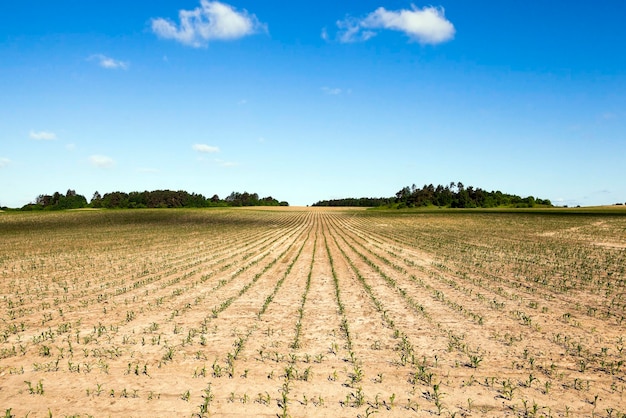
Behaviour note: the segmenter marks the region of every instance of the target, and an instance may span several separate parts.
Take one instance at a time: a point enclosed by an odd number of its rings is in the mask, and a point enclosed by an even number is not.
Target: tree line
[[[361,198],[349,198],[326,200],[316,202],[311,206],[332,207],[376,207],[380,206],[389,205],[394,202],[394,198],[368,198],[365,197]]]
[[[289,206],[287,201],[279,201],[271,196],[260,198],[257,193],[240,192],[233,192],[223,200],[216,193],[211,198],[207,198],[201,194],[191,193],[184,191],[160,190],[128,193],[116,191],[102,195],[96,191],[89,202],[83,195],[78,194],[72,188],[64,194],[57,192],[51,195],[39,195],[34,202],[24,206],[19,210],[53,210],[91,208],[122,209],[135,208],[195,208],[241,206]]]
[[[540,206],[551,207],[551,200],[530,196],[523,198],[517,195],[504,193],[500,191],[488,191],[470,186],[466,187],[460,182],[452,182],[448,185],[441,185],[435,186],[431,184],[419,188],[415,185],[404,187],[396,193],[394,197],[384,198],[351,198],[319,201],[312,206],[366,206],[373,207],[380,206],[394,208],[407,208],[432,206],[452,208],[477,208],[510,207],[524,208]]]

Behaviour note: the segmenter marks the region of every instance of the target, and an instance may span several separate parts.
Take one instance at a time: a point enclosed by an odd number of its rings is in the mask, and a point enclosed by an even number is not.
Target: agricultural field
[[[250,209],[79,211],[36,213],[0,213],[0,413],[15,417],[80,416],[319,416],[426,416],[623,417],[626,412],[626,215],[624,211],[577,213],[573,211],[517,212],[461,211],[401,212],[304,208]]]

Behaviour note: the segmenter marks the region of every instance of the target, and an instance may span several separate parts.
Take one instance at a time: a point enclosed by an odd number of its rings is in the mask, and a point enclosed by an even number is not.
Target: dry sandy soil
[[[72,416],[349,416],[583,416],[618,417],[625,413],[626,216],[481,213],[392,213],[368,211],[288,208],[279,210],[148,210],[0,214],[0,413],[15,417]]]

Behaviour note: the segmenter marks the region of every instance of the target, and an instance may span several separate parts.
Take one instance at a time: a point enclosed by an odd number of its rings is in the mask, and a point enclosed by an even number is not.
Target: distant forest
[[[162,190],[126,193],[122,192],[113,192],[102,195],[98,192],[95,192],[90,202],[83,196],[70,189],[65,195],[56,191],[53,195],[39,195],[35,202],[23,206],[20,210],[55,210],[89,208],[105,208],[109,209],[124,208],[193,208],[247,206],[289,206],[288,202],[275,200],[272,196],[260,198],[257,193],[233,192],[223,200],[217,195],[207,198],[200,194],[190,193],[183,191]]]
[[[125,209],[130,208],[196,208],[219,207],[260,206],[289,206],[288,202],[278,200],[270,196],[261,198],[257,193],[233,192],[222,200],[217,194],[209,198],[199,194],[183,191],[161,190],[125,193],[117,191],[102,195],[96,191],[89,202],[84,196],[70,189],[64,194],[57,192],[51,195],[39,195],[34,203],[30,203],[17,210],[29,211],[38,210],[55,210],[89,208]],[[414,186],[401,188],[393,197],[369,198],[348,198],[318,201],[311,206],[342,207],[367,207],[408,208],[431,206],[453,208],[477,208],[510,207],[522,208],[537,207],[552,207],[551,201],[531,196],[523,198],[519,196],[495,191],[488,191],[470,186],[466,187],[460,182],[452,182],[448,185],[425,185],[421,188]]]
[[[547,199],[542,199],[531,196],[523,198],[519,196],[503,193],[499,191],[493,191],[489,192],[472,186],[466,187],[460,182],[452,182],[448,185],[442,186],[424,185],[421,189],[415,186],[405,187],[396,193],[395,197],[383,198],[350,198],[318,201],[312,206],[332,206],[337,207],[341,206],[374,207],[407,208],[432,206],[454,208],[476,208],[509,207],[525,208],[538,206],[551,207],[551,201]]]

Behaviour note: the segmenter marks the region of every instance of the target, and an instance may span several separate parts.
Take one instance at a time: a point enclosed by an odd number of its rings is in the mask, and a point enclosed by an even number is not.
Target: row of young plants
[[[134,311],[126,311],[125,322],[129,322],[134,319],[136,315]],[[84,343],[91,342],[91,341],[96,342],[98,336],[94,336],[95,332],[84,337]],[[33,342],[37,343],[40,339],[43,339],[33,335]],[[64,323],[64,328],[71,328],[72,323]],[[76,331],[77,334],[77,342],[80,342],[78,335],[81,332],[78,328]],[[51,340],[54,332],[49,330],[46,335],[50,335]],[[22,353],[24,354],[24,345],[20,345]],[[107,333],[107,338],[111,341],[111,335]],[[119,322],[114,319],[113,320],[115,322]],[[79,328],[80,328],[80,324],[77,324]],[[70,352],[72,351],[70,346]]]
[[[268,225],[278,218],[287,220],[279,227],[253,229],[236,243],[217,233],[210,237],[193,227],[178,248],[168,247],[162,263],[148,263],[137,268],[141,281],[160,274],[159,265],[173,273],[102,301],[108,312],[89,313],[78,322],[77,310],[47,317],[43,326],[37,321],[12,322],[7,339],[16,351],[0,363],[9,387],[20,387],[26,397],[48,399],[59,394],[57,381],[68,377],[87,394],[84,412],[97,405],[113,412],[104,398],[140,408],[143,403],[158,410],[161,399],[175,399],[177,410],[198,416],[228,412],[251,413],[253,406],[266,405],[268,413],[297,416],[315,412],[307,408],[323,408],[326,415],[402,414],[421,410],[427,414],[545,416],[575,414],[619,417],[622,343],[602,334],[603,317],[584,315],[582,310],[561,311],[558,303],[524,287],[496,279],[508,269],[497,270],[498,255],[489,254],[489,266],[478,266],[475,272],[468,263],[484,250],[456,244],[453,234],[438,226],[447,242],[438,244],[434,226],[401,224],[409,231],[397,234],[395,220],[347,212],[304,212],[260,215]],[[55,278],[48,285],[63,294],[65,284],[76,305],[81,292],[97,288]],[[321,319],[315,302],[334,299],[337,319]],[[125,287],[120,281],[121,271],[110,271],[113,280],[108,290]],[[28,336],[29,349],[23,355],[17,339]],[[136,253],[145,256],[156,250],[154,241]],[[598,326],[598,333],[589,332],[585,316]],[[575,398],[565,410],[554,401]],[[7,403],[20,416],[28,412],[21,406]],[[318,352],[323,340],[330,347],[326,353]],[[116,267],[139,257],[129,254]],[[206,241],[201,250],[188,243]],[[424,250],[439,245],[437,254]],[[325,268],[331,281],[324,286]],[[258,260],[238,274],[238,268]],[[12,349],[0,339],[0,349]],[[39,381],[45,393],[36,393]]]
[[[354,343],[354,338],[351,329],[351,323],[346,310],[346,306],[342,297],[341,284],[335,261],[328,240],[330,236],[328,233],[328,227],[323,227],[324,245],[326,251],[326,255],[329,262],[333,281],[335,295],[335,300],[340,321],[340,331],[345,343],[344,348],[348,354],[345,360],[349,363],[349,369],[347,373],[348,380],[345,384],[351,389],[346,395],[344,400],[340,401],[343,407],[349,407],[360,408],[366,403],[366,396],[363,390],[362,384],[365,377],[365,373],[362,360],[361,361],[357,355]],[[331,351],[337,353],[338,349],[332,348]],[[330,378],[336,380],[337,378],[336,374]],[[346,280],[346,276],[341,279]]]
[[[145,259],[140,263],[135,263],[135,260],[131,260],[122,268],[117,268],[114,266],[108,266],[107,270],[112,271],[120,271],[119,280],[111,279],[111,275],[105,275],[100,281],[101,283],[97,292],[98,297],[97,300],[87,301],[82,301],[79,308],[83,309],[92,304],[96,304],[105,301],[111,297],[121,295],[127,293],[130,288],[128,288],[123,285],[127,282],[128,278],[127,274],[135,275],[132,271],[135,265],[143,265],[143,271],[136,275],[139,276],[145,276],[151,273],[145,266]],[[68,303],[68,285],[64,284],[65,293],[60,301],[64,304],[64,308],[65,312],[71,312],[74,307]],[[46,298],[46,293],[38,293],[35,297],[42,306],[44,308],[49,309],[53,304],[49,303],[45,302]],[[189,265],[189,259],[196,256],[196,254],[189,255],[187,254],[183,254],[177,264],[179,265]],[[132,289],[137,289],[148,283],[140,281],[133,282]],[[93,295],[95,292],[88,293],[87,289],[81,289],[81,293]],[[106,288],[116,288],[115,292],[107,292]],[[170,254],[169,256],[170,264],[176,261]],[[153,281],[160,278],[158,277],[153,277],[148,281]],[[46,313],[48,316],[56,312],[52,311]],[[131,271],[130,273],[126,267],[127,266],[131,267]],[[32,308],[25,312],[33,313]],[[71,280],[76,283],[76,278]],[[107,282],[102,283],[102,280],[107,280]],[[51,270],[46,267],[45,271]],[[44,283],[47,281],[43,280],[40,282]],[[53,305],[58,305],[57,301]],[[11,311],[9,309],[9,315],[11,315]],[[40,303],[43,298],[44,302]],[[66,279],[63,283],[67,283]],[[163,271],[162,266],[160,271]],[[117,286],[124,286],[117,288]],[[175,270],[179,268],[178,266]]]
[[[316,227],[312,224],[309,230],[294,241],[303,243],[296,249],[289,250],[282,259],[280,265],[286,265],[285,269],[280,268],[280,274],[271,291],[262,301],[262,305],[255,315],[254,331],[247,336],[255,341],[254,346],[257,350],[257,355],[253,356],[248,355],[243,358],[244,366],[249,363],[251,356],[255,360],[273,368],[267,375],[268,382],[274,382],[277,377],[281,383],[277,397],[273,398],[267,390],[259,391],[256,396],[247,396],[252,402],[269,407],[275,405],[278,409],[278,416],[288,416],[294,404],[301,406],[312,405],[316,407],[325,405],[323,397],[304,392],[299,397],[297,389],[294,393],[294,385],[299,382],[310,384],[313,375],[312,364],[321,364],[324,360],[324,356],[320,353],[313,356],[307,353],[299,356],[301,348],[300,335],[306,302],[312,279],[312,269],[315,262],[315,249],[317,245],[317,232],[311,241],[310,236]],[[283,289],[284,282],[288,280],[293,284],[304,276],[297,276],[293,270],[298,263],[300,272],[304,267],[304,262],[308,263],[307,281],[304,283],[299,306],[293,319],[295,323],[293,337],[284,341],[286,347],[289,351],[280,350],[278,342],[270,342],[270,349],[263,343],[259,349],[259,344],[263,339],[275,337],[276,330],[270,328],[264,329],[259,324],[267,322],[266,315],[273,305],[281,290],[282,296],[280,303],[285,303]],[[306,258],[300,262],[302,254],[306,247],[314,249],[306,251]],[[226,402],[230,402],[238,397],[232,392]],[[287,329],[285,324],[281,327],[283,336]],[[271,316],[275,318],[277,312],[271,309]],[[268,273],[269,277],[276,276],[276,272]],[[247,394],[245,393],[240,399],[246,399]],[[270,317],[269,323],[276,323]],[[251,348],[245,350],[250,353]],[[259,296],[254,297],[260,301]],[[246,370],[243,375],[248,375]],[[268,286],[264,283],[263,288]],[[293,299],[294,295],[288,299]],[[274,367],[279,367],[277,371]]]
[[[501,286],[499,286],[495,289],[489,287],[488,282],[484,284],[482,279],[474,280],[472,284],[479,286],[488,292],[495,290],[496,293],[507,296],[511,300],[518,302],[524,300],[517,295],[504,292]],[[538,324],[533,322],[531,317],[524,312],[518,309],[510,311],[513,317],[518,318],[523,324],[532,325],[535,329],[540,328]],[[499,301],[492,295],[487,299],[484,294],[477,292],[476,295],[480,301],[485,302],[489,299],[489,304],[495,308],[500,309],[504,307],[504,303]],[[461,272],[457,271],[456,277],[462,277],[464,280],[468,278],[468,274],[465,272]],[[447,279],[443,277],[443,275],[436,272],[432,272],[438,277],[448,281],[448,283],[453,283],[453,279]],[[528,304],[531,308],[537,309],[537,303],[531,300]],[[443,264],[438,263],[434,266],[441,270],[445,268]],[[545,305],[542,309],[542,313],[546,313],[548,309]],[[465,289],[465,294],[470,293]],[[425,270],[422,266],[421,270]]]
[[[54,359],[55,355],[52,350],[54,348],[50,343],[58,345],[59,341],[56,341],[65,334],[69,337],[61,343],[68,345],[59,347],[59,357],[64,356],[67,360],[69,371],[89,374],[91,370],[95,369],[94,364],[89,361],[78,361],[74,360],[75,354],[82,353],[84,358],[92,358],[100,363],[107,363],[118,358],[125,357],[133,352],[123,348],[127,344],[136,344],[137,338],[133,335],[134,331],[128,334],[121,335],[119,328],[131,328],[133,323],[137,321],[142,322],[145,318],[140,316],[143,312],[143,308],[138,311],[135,309],[126,311],[126,315],[122,321],[118,321],[116,324],[98,325],[91,334],[83,335],[74,334],[72,327],[73,322],[67,322],[59,325],[60,332],[56,336],[54,331],[49,329],[37,339],[37,343],[44,343],[41,347],[42,358],[51,357],[56,364],[47,368],[50,371],[59,371],[64,368],[59,366],[59,362],[62,366],[64,360],[59,361],[59,358]],[[111,355],[107,354],[101,350],[96,348],[88,349],[79,345],[82,343],[88,344],[93,343],[100,345],[109,345],[122,336],[122,340],[121,345],[110,351]],[[129,363],[128,368],[132,370],[136,369],[141,370],[141,375],[149,375],[152,366],[150,362],[141,364]],[[166,352],[163,356],[165,361],[169,354],[170,358],[177,353],[170,341],[163,341]],[[162,291],[180,284],[184,280],[189,282],[191,275],[185,274],[182,280],[175,280],[171,281],[165,286],[161,286]],[[274,235],[279,238],[289,236],[283,229],[282,231],[273,231]],[[294,220],[292,216],[289,221],[296,228],[301,228],[301,222]],[[109,370],[108,364],[101,370],[106,373],[113,372],[118,367],[112,367]],[[161,340],[161,334],[154,336],[153,343]],[[89,321],[84,321],[82,325],[79,322],[75,327],[84,329],[84,323]],[[159,324],[155,322],[155,330],[159,328]],[[106,337],[105,341],[99,341],[102,337]],[[135,304],[138,302],[133,299],[131,303]],[[36,363],[34,369],[38,369]],[[142,340],[142,346],[145,344]],[[186,285],[190,288],[193,286]],[[18,370],[21,368],[14,368]]]
[[[368,236],[368,234],[376,234],[380,236],[385,236],[386,239],[377,243],[377,239],[368,240],[369,244],[373,246],[379,245],[378,249],[374,251],[383,251],[382,246],[383,241],[392,242],[392,245],[387,244],[386,248],[397,246],[401,248],[406,248],[411,245],[409,240],[400,239],[394,234],[391,238],[386,235],[391,235],[391,233],[387,234],[389,229],[380,228],[382,229],[373,228],[371,225],[375,225],[374,221],[366,224],[368,225],[363,224],[359,225],[367,232],[363,232],[363,236]],[[470,294],[475,294],[477,298],[476,302],[480,302],[484,304],[485,307],[491,306],[497,309],[502,309],[504,304],[491,299],[494,294],[491,292],[490,287],[495,285],[495,280],[493,285],[483,279],[482,282],[483,287],[479,292],[477,289],[471,290],[471,283],[468,290],[467,286],[464,294],[472,293]],[[548,340],[550,334],[546,334],[545,332],[540,332],[542,327],[532,328],[534,327],[529,327],[531,330],[530,334],[524,338],[532,338],[533,334],[543,340]],[[529,316],[522,311],[524,310],[512,310],[513,317],[518,317],[521,323],[535,324],[527,320],[523,321]],[[519,303],[528,303],[528,306],[533,307],[533,309],[537,309],[537,305],[531,300],[530,301],[525,297],[519,297],[510,299],[513,301],[517,301]],[[428,268],[424,268],[423,264],[418,266],[419,263],[413,263],[413,265],[410,263],[406,263],[406,265],[401,268],[418,267],[422,270],[428,270]],[[612,363],[612,366],[610,361],[605,361],[605,365],[606,369],[611,370],[611,367],[614,371],[618,363]],[[547,362],[551,365],[550,369],[544,366],[542,370],[553,370],[554,363]],[[570,374],[567,366],[562,365],[563,371],[564,369],[566,375]],[[460,277],[464,282],[466,274],[462,275],[457,275],[457,281]],[[453,280],[454,275],[446,280],[448,281]],[[545,355],[543,356],[539,355],[538,358],[543,357],[545,360]],[[613,381],[612,387],[615,387],[615,381]],[[501,285],[498,284],[497,288],[501,289]],[[544,315],[546,314],[545,310],[541,310]],[[574,380],[577,379],[582,380],[582,375],[581,378],[573,378]],[[412,238],[414,241],[416,238],[414,235]],[[418,236],[418,240],[424,237]],[[550,385],[550,381],[546,381],[547,384]],[[570,373],[574,376],[577,375],[574,373]],[[395,249],[391,252],[397,252]],[[386,265],[383,261],[382,265]],[[606,347],[604,351],[606,355]],[[520,384],[524,383],[520,380]],[[467,265],[465,268],[467,272]],[[403,257],[397,257],[400,259]],[[484,295],[490,295],[487,297]],[[598,339],[595,336],[594,339]],[[531,358],[535,358],[532,355]],[[563,373],[560,374],[562,377]],[[533,345],[531,343],[531,348]],[[520,364],[518,363],[516,367]]]
[[[236,295],[224,300],[219,307],[212,310],[211,316],[205,318],[210,320],[218,318],[218,315],[229,307],[235,300],[244,296],[249,289],[259,281],[274,265],[288,254],[298,240],[298,238],[290,241],[289,246],[273,259],[264,266],[262,270],[255,274],[251,281],[247,282],[244,286],[240,288]],[[306,237],[304,241],[278,281],[277,281],[271,294],[266,297],[262,306],[256,314],[256,320],[261,319],[267,308],[291,271],[293,267],[298,260],[306,243]],[[257,324],[253,324],[248,328],[245,339],[239,336],[233,344],[235,349],[232,354],[228,353],[226,361],[227,365],[227,370],[230,370],[230,375],[232,378],[234,366],[234,360],[237,360],[239,353],[247,340],[258,328]],[[306,231],[302,230],[299,235],[304,235]]]
[[[428,356],[424,354],[415,355],[411,338],[397,327],[391,317],[390,310],[386,309],[365,278],[365,274],[361,272],[356,262],[351,257],[348,251],[358,260],[371,271],[366,275],[374,279],[377,275],[396,296],[387,292],[385,297],[396,299],[399,295],[401,303],[416,315],[429,323],[440,325],[427,310],[408,294],[405,289],[400,287],[396,279],[382,270],[379,265],[374,263],[355,247],[356,242],[349,242],[347,238],[351,236],[338,224],[334,226],[336,245],[357,276],[363,287],[372,300],[378,311],[382,313],[383,320],[393,331],[394,338],[399,340],[396,344],[395,349],[400,357],[397,361],[398,366],[410,366],[413,370],[407,379],[413,386],[409,393],[410,397],[421,391],[423,398],[434,405],[433,411],[440,414],[445,410],[455,415],[461,410],[452,411],[452,406],[444,406],[442,389],[445,384],[442,378],[437,377],[435,370],[441,362],[440,355],[434,354],[432,362],[427,361]],[[449,342],[448,346],[465,354],[469,351],[466,346],[458,343],[464,339],[464,336],[458,337],[449,331],[440,331],[440,334],[457,342],[454,346]],[[419,406],[417,400],[408,398],[405,408],[417,410]],[[466,363],[471,367],[475,368],[480,361],[478,356],[474,356],[476,361]],[[397,307],[398,302],[394,301],[386,305]],[[382,290],[378,285],[378,293]]]
[[[418,391],[418,384],[426,385],[425,393],[429,394],[426,398],[434,404],[439,415],[445,408],[440,390],[440,384],[435,374],[429,366],[425,355],[417,355],[409,336],[398,327],[392,318],[393,314],[389,311],[377,296],[369,283],[338,241],[336,229],[330,234],[336,247],[356,277],[387,328],[391,331],[395,341],[394,350],[397,354],[398,359],[390,361],[397,366],[398,372],[402,368],[409,367],[407,381],[413,386],[408,395],[415,397]],[[388,402],[386,399],[380,400],[378,396],[370,404],[372,411],[378,412],[383,405],[386,409],[393,409],[396,397],[395,392],[390,395]],[[418,411],[419,405],[416,400],[409,398],[404,406],[408,410]],[[380,339],[370,347],[375,350],[380,350]],[[378,373],[378,382],[382,382],[384,374]]]
[[[249,372],[245,365],[249,359],[244,358],[243,373],[236,372],[236,363],[241,360],[241,356],[250,338],[257,338],[260,331],[260,323],[263,319],[265,313],[285,281],[292,274],[292,270],[300,258],[310,236],[310,228],[307,226],[296,233],[284,236],[286,242],[281,253],[264,264],[263,268],[258,271],[251,280],[241,287],[235,296],[224,300],[218,308],[214,308],[211,315],[206,317],[203,322],[217,322],[221,313],[232,306],[238,300],[244,297],[253,286],[258,284],[263,279],[263,289],[272,282],[276,274],[280,274],[280,278],[273,283],[273,288],[270,294],[263,299],[262,305],[254,316],[244,317],[239,317],[239,322],[246,324],[243,332],[236,332],[236,337],[230,352],[226,353],[224,362],[217,357],[210,368],[210,378],[217,379],[227,377],[231,379],[239,377],[247,380]],[[244,404],[249,401],[269,406],[271,399],[268,391],[263,391],[255,398],[245,393],[238,398]],[[194,377],[207,378],[206,364],[201,368],[195,367]],[[233,392],[227,397],[227,402],[234,402],[237,395]],[[201,361],[205,360],[207,356],[203,354],[196,358]],[[201,406],[201,411],[207,411],[205,402]],[[249,304],[250,298],[246,298],[245,305]],[[262,351],[260,360],[264,361],[264,355]],[[286,268],[282,269],[286,262]],[[269,330],[265,331],[270,334]]]
[[[296,323],[293,340],[289,343],[288,347],[290,351],[287,364],[284,370],[282,386],[279,391],[279,396],[277,400],[277,405],[279,409],[278,417],[286,417],[290,416],[290,405],[294,402],[292,393],[294,381],[302,380],[308,382],[312,376],[311,365],[302,370],[297,363],[297,353],[301,346],[300,338],[302,329],[302,322],[304,314],[304,309],[310,288],[317,241],[317,233],[315,233],[315,237],[313,241],[313,247],[304,290],[300,298],[300,306],[298,307]],[[308,235],[297,256],[299,256],[309,238]],[[285,275],[285,278],[291,270],[292,265],[290,265]],[[306,394],[303,399],[306,401]],[[275,296],[276,292],[272,295]]]

